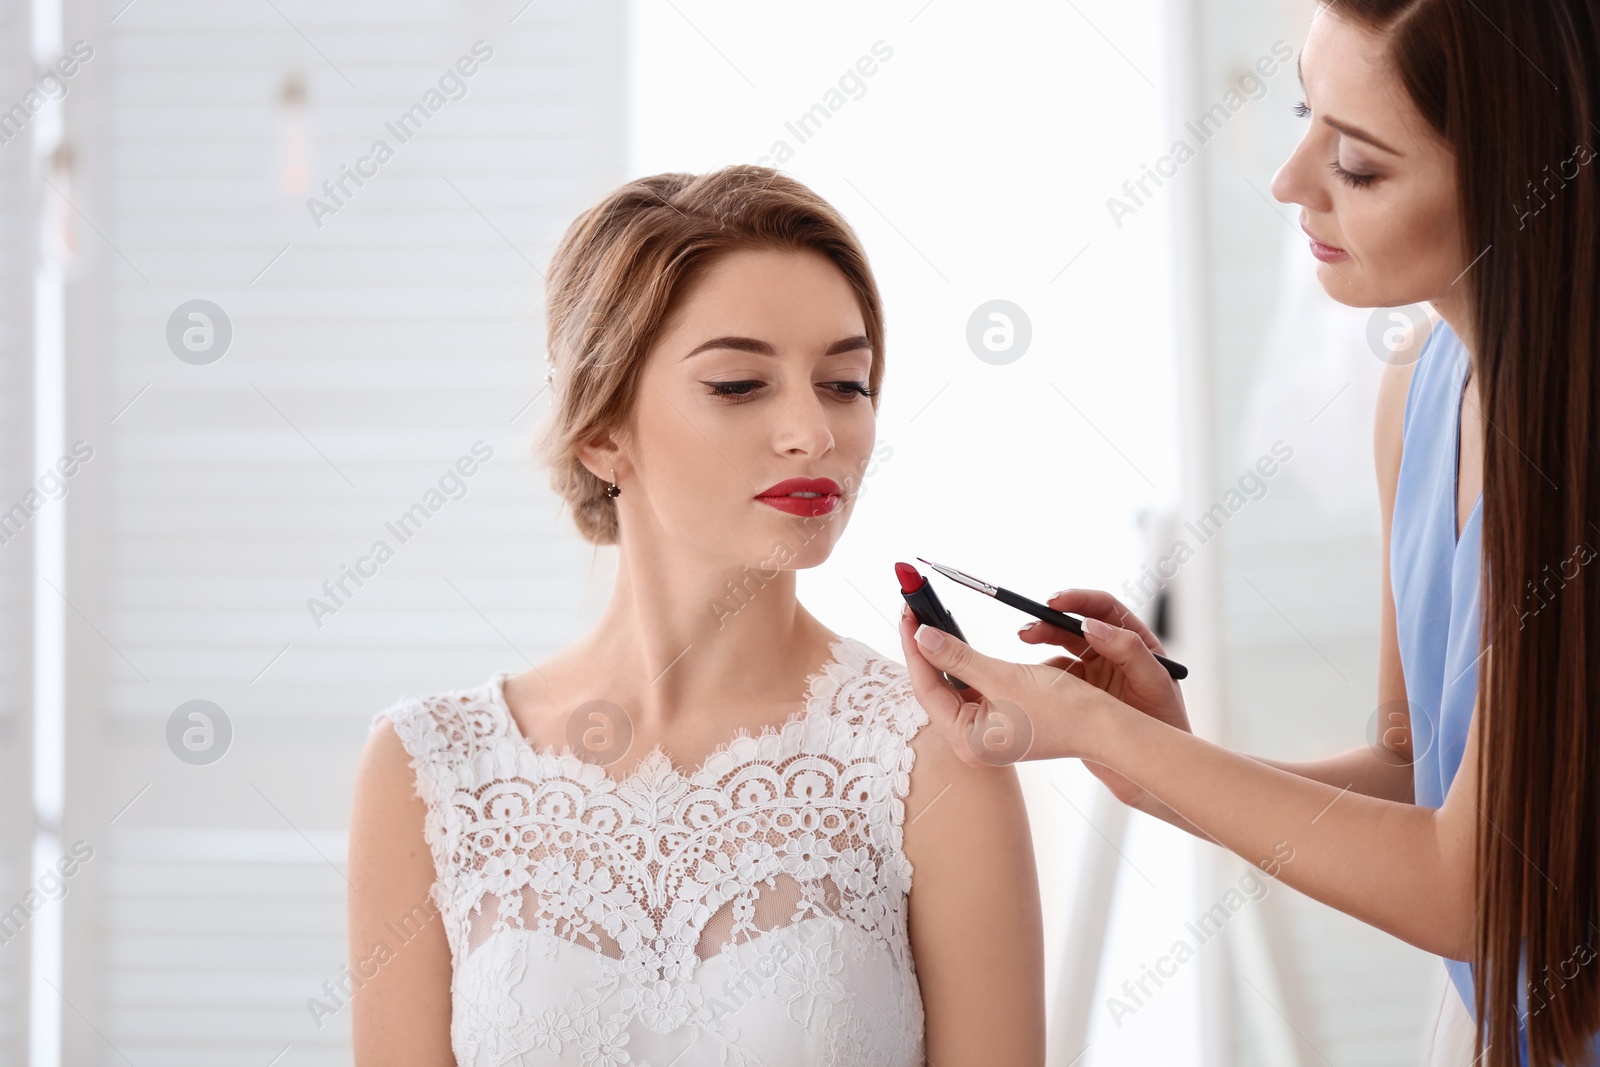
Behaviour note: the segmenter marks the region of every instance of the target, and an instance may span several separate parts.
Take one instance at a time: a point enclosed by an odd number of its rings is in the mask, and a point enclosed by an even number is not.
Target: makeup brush
[[[994,598],[1010,606],[1076,635],[1083,636],[1081,620],[1076,617],[1053,609],[1007,589],[977,579],[957,569],[936,564],[921,557],[916,558],[955,582]],[[1160,654],[1153,654],[1173,679],[1180,680],[1188,676],[1187,667]]]

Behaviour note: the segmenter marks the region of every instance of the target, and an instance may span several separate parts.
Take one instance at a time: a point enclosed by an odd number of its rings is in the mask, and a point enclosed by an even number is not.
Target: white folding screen
[[[32,836],[32,717],[31,683],[34,537],[31,522],[30,489],[34,489],[33,351],[32,314],[34,227],[34,197],[31,189],[32,151],[25,118],[8,110],[0,113],[0,814],[0,1019],[0,1067],[15,1067],[26,1062],[31,910],[28,898]],[[0,109],[20,103],[35,81],[27,0],[0,0]]]
[[[315,1065],[348,1062],[349,1011],[337,989],[345,962],[345,836],[352,772],[372,715],[400,695],[476,683],[498,668],[523,668],[581,633],[591,558],[526,453],[545,410],[541,270],[569,218],[624,178],[626,12],[621,3],[566,0],[215,4],[189,0],[69,6],[66,39],[93,45],[69,98],[72,221],[83,273],[68,289],[69,436],[93,447],[72,484],[67,638],[68,804],[66,836],[94,849],[74,878],[65,937],[64,1061],[72,1064]],[[8,417],[0,458],[9,470],[13,431]]]

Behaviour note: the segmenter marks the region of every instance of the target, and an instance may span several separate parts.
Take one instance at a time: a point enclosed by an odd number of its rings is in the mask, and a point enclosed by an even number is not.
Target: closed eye
[[[704,381],[713,395],[727,398],[734,402],[740,402],[740,398],[751,398],[755,390],[766,384],[758,380],[740,380],[738,381]],[[856,396],[871,397],[878,395],[880,390],[869,389],[864,381],[835,381],[820,384],[828,387],[843,399],[850,400]]]
[[[711,388],[713,395],[729,397],[747,395],[754,387],[764,384],[758,381],[735,381],[727,382],[709,381],[703,383]]]
[[[1350,171],[1343,167],[1336,158],[1330,165],[1331,170],[1345,183],[1356,188],[1365,188],[1375,181],[1377,176],[1373,174],[1364,174]]]

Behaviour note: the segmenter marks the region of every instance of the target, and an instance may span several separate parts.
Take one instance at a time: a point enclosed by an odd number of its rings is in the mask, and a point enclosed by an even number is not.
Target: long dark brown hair
[[[1476,1052],[1488,1067],[1519,1064],[1518,1018],[1525,1018],[1530,1067],[1586,1064],[1600,1020],[1600,965],[1596,932],[1600,876],[1600,630],[1600,567],[1588,566],[1600,541],[1600,375],[1596,374],[1600,239],[1600,115],[1600,4],[1587,0],[1325,0],[1325,11],[1382,33],[1399,76],[1419,110],[1456,152],[1467,255],[1483,255],[1458,283],[1469,287],[1476,345],[1472,357],[1485,417],[1478,771],[1482,814],[1477,835]]]

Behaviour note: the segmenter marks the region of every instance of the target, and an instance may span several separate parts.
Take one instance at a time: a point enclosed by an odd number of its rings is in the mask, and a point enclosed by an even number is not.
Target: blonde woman
[[[630,182],[573,222],[551,262],[547,291],[553,398],[542,446],[552,479],[586,540],[619,547],[613,596],[596,628],[533,668],[460,689],[401,701],[378,715],[358,772],[351,832],[349,929],[352,962],[376,959],[402,916],[421,931],[363,968],[352,1014],[358,1064],[410,1064],[1042,1064],[1044,1031],[1040,910],[1030,836],[1014,770],[964,764],[927,724],[903,666],[858,639],[831,633],[796,600],[795,572],[823,564],[845,528],[873,453],[885,338],[877,287],[854,233],[830,206],[805,187],[767,168],[735,167],[705,175],[665,174]]]

